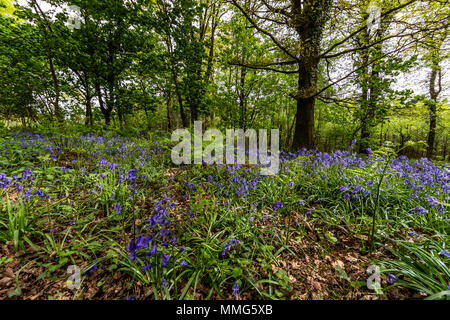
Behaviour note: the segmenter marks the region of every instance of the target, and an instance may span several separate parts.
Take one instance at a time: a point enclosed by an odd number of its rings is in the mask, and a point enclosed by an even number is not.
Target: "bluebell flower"
[[[427,197],[426,199],[429,203],[429,207],[432,208],[436,207],[439,204],[436,198],[431,196]]]
[[[118,214],[120,214],[122,210],[122,207],[120,203],[116,203],[114,207],[113,206],[113,211],[117,213]]]
[[[163,254],[162,257],[162,267],[165,267],[168,263],[170,259],[170,256],[169,256],[165,254]]]
[[[428,213],[429,211],[420,206],[416,206],[418,207],[415,207],[415,210],[418,214],[423,215]]]
[[[188,265],[188,264],[184,259],[180,264],[180,266],[184,266]]]
[[[136,259],[136,245],[134,241],[131,241],[128,247],[127,246],[127,251],[130,253],[129,256],[132,261],[135,261]]]
[[[142,267],[143,271],[146,271],[151,268],[151,264],[149,264],[147,265]]]
[[[417,240],[420,236],[415,232],[409,232],[408,234],[413,237],[417,238]]]
[[[283,203],[280,201],[278,201],[272,205],[273,208],[276,213],[278,209],[279,208],[283,208]]]
[[[238,283],[236,283],[234,284],[232,290],[233,288],[233,295],[236,297],[238,297],[239,293],[239,287]]]
[[[136,170],[132,169],[131,168],[128,172],[128,177],[127,175],[128,180],[129,180],[133,183],[135,182],[137,177],[136,172]]]
[[[134,250],[139,250],[147,248],[149,241],[153,238],[150,236],[151,237],[146,237],[143,235],[141,235],[137,237],[136,242],[136,249]]]
[[[170,203],[169,202],[168,207],[173,210],[176,206],[176,203]]]
[[[39,191],[36,191],[32,194],[34,195],[38,195],[42,200],[45,196],[45,193],[41,190],[37,190]]]
[[[93,271],[98,269],[98,264],[96,264],[94,265],[88,269],[88,270],[84,272],[84,275],[88,275],[92,273]]]
[[[441,255],[442,255],[450,258],[450,252],[445,250],[442,251],[438,254]]]
[[[228,242],[224,244],[224,250],[222,252],[222,256],[224,256],[230,251],[232,247],[237,245],[241,242],[240,241],[236,239],[233,239]]]
[[[387,279],[388,283],[390,283],[391,284],[396,282],[397,280],[397,279],[394,275],[389,273]]]
[[[157,251],[157,246],[155,243],[152,248],[146,255],[147,256],[152,256],[156,255]]]

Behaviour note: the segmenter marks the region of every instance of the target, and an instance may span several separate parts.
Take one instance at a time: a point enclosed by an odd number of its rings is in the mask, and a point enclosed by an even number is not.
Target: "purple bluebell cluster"
[[[200,192],[213,192],[216,196],[214,204],[227,212],[232,212],[236,204],[250,214],[243,221],[250,226],[257,225],[259,217],[264,222],[273,217],[260,212],[267,208],[277,212],[300,207],[309,214],[321,211],[324,204],[332,198],[343,207],[371,203],[375,200],[380,179],[379,174],[384,164],[388,164],[387,173],[379,188],[383,206],[398,198],[399,193],[410,200],[400,204],[396,201],[395,206],[405,208],[421,222],[429,216],[448,219],[448,204],[450,188],[450,164],[437,165],[426,159],[410,161],[405,157],[399,157],[388,161],[373,154],[371,149],[368,157],[359,157],[351,151],[353,146],[346,151],[323,152],[303,149],[296,152],[280,151],[280,177],[263,176],[253,167],[238,164],[217,166],[217,175],[206,169],[205,174],[199,181],[189,176],[183,187],[187,193],[181,203],[188,206]],[[63,151],[53,143],[51,138],[29,133],[21,133],[3,141],[0,152],[6,160],[18,148],[25,150],[33,163],[49,162],[60,159],[62,163],[55,164],[57,179],[51,185],[45,180],[48,176],[33,168],[20,171],[14,163],[5,166],[8,173],[0,173],[0,192],[18,192],[22,199],[39,203],[51,196],[64,198],[61,191],[65,177],[76,173],[89,181],[89,198],[103,201],[104,207],[118,214],[132,212],[141,190],[143,195],[153,176],[149,170],[153,160],[161,158],[166,148],[158,143],[141,142],[118,136],[101,136],[90,134],[71,138],[69,143],[72,149],[83,150],[79,159],[71,161],[61,157]],[[178,208],[177,201],[170,199],[172,185],[161,200],[155,202],[149,218],[142,229],[136,232],[126,248],[129,258],[149,275],[155,270],[184,267],[195,264],[195,260],[188,257],[179,234],[174,234],[175,212]],[[304,189],[305,182],[326,192],[316,198],[307,194],[301,194],[307,201],[299,200],[294,192]],[[227,257],[241,242],[235,238],[223,244],[222,257]],[[184,219],[195,217],[194,212],[188,208],[184,208]],[[157,278],[164,288],[169,282],[161,273]],[[233,296],[239,296],[239,286],[237,282],[233,286]],[[388,283],[395,283],[398,279],[390,273],[387,279]],[[439,253],[444,261],[450,254],[447,249]],[[85,272],[89,274],[97,269],[97,263]],[[170,184],[177,185],[176,177],[170,176]],[[410,236],[423,239],[415,232],[409,232]],[[203,211],[194,210],[197,217],[202,217]],[[186,167],[179,168],[185,174]],[[245,227],[253,232],[256,228]],[[90,181],[91,174],[96,178]]]
[[[423,215],[428,213],[429,211],[420,206],[416,206],[418,207],[415,207],[415,210],[418,214]]]
[[[120,203],[116,203],[113,208],[113,211],[118,214],[120,214],[122,210],[122,207]]]
[[[178,240],[169,230],[172,223],[170,214],[177,205],[171,201],[170,197],[166,195],[163,199],[154,203],[154,212],[150,218],[146,222],[146,226],[147,234],[142,234],[132,241],[127,248],[128,253],[131,260],[136,262],[138,253],[142,251],[144,264],[142,268],[145,271],[152,269],[154,267],[160,267],[165,268],[173,261],[181,259],[179,265],[184,266],[188,263],[180,257],[185,250],[185,247],[177,248]],[[177,252],[175,255],[171,254],[175,251]]]
[[[39,198],[43,199],[45,198],[50,199],[50,196],[46,195],[44,191],[40,190],[36,190],[38,191],[33,192],[33,195],[35,195],[39,196]]]
[[[276,212],[277,212],[278,209],[283,208],[283,203],[280,201],[275,202],[272,206],[272,207],[275,213]]]
[[[240,241],[236,239],[229,240],[231,241],[225,243],[224,246],[222,253],[222,256],[226,256],[226,254],[230,252],[232,248],[232,247],[237,246],[240,242]]]

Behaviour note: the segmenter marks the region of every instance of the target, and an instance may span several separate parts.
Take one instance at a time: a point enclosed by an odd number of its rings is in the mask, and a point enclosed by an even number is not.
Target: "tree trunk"
[[[105,123],[108,127],[111,123],[111,111],[107,109],[103,110],[102,111],[104,115]]]
[[[97,82],[95,86],[99,102],[100,108],[101,111],[104,116],[105,123],[108,127],[110,125],[111,121],[111,112],[112,110],[108,108],[108,105],[105,109],[105,106],[103,100],[100,86],[98,82]]]
[[[299,49],[298,53],[296,54],[299,68],[298,73],[298,90],[295,96],[297,103],[296,125],[292,147],[293,149],[306,148],[310,149],[314,147],[314,129],[315,123],[314,119],[315,103],[317,91],[318,73],[318,66],[321,59],[320,55],[321,51],[321,44],[324,28],[328,19],[332,4],[332,0],[324,0],[320,1],[293,1],[292,16],[292,22],[295,26],[296,32],[300,38]]]
[[[303,148],[312,149],[314,146],[314,122],[315,98],[310,98],[308,99],[298,99],[297,104],[296,127],[294,135],[293,148],[296,149]]]
[[[313,149],[314,145],[314,125],[315,97],[307,97],[311,92],[311,88],[315,88],[317,82],[316,78],[313,74],[318,66],[313,64],[309,66],[309,68],[304,65],[300,70],[302,70],[299,75],[298,90],[299,93],[296,98],[297,102],[296,124],[295,129],[293,144],[292,146],[294,150],[301,148]]]
[[[371,50],[367,48],[360,51],[361,63],[362,68],[361,72],[360,85],[362,86],[361,109],[360,115],[361,127],[361,134],[359,144],[359,153],[368,154],[367,150],[370,146],[370,142],[371,134],[370,129],[374,127],[377,123],[377,113],[379,113],[379,99],[381,95],[382,76],[378,69],[379,61],[375,62],[369,62],[377,55],[381,54],[383,47],[383,43],[381,42],[373,45]],[[366,24],[366,28],[360,33],[359,40],[359,44],[367,46],[383,38],[390,23],[391,19],[391,15],[385,15],[382,20],[378,30],[373,35],[369,29],[367,23],[369,19],[369,14],[365,12],[363,15],[363,20]],[[372,49],[376,49],[375,53],[371,53]]]
[[[435,141],[436,131],[437,116],[436,111],[436,105],[435,101],[432,101],[429,105],[430,120],[429,125],[429,130],[427,140],[427,145],[428,143],[426,156],[429,160],[433,157]]]
[[[192,101],[193,102],[189,103],[190,115],[190,121],[191,125],[193,125],[195,120],[196,122],[198,119],[198,112],[196,103]]]
[[[370,132],[368,123],[367,123],[366,119],[363,119],[362,122],[361,127],[361,131],[359,145],[359,153],[363,154],[368,152],[367,151],[367,150],[369,147]]]
[[[443,156],[443,161],[446,161],[447,153],[448,143],[446,138],[443,150],[443,154],[442,158]]]
[[[441,90],[441,72],[438,64],[436,62],[432,68],[429,86],[431,100],[428,104],[430,117],[428,137],[427,138],[427,144],[428,144],[426,156],[430,160],[433,156],[436,135],[437,115],[437,99],[439,94]],[[439,89],[436,89],[436,81],[439,75]]]
[[[172,66],[171,70],[172,76],[174,83],[180,109],[180,115],[182,122],[183,128],[187,128],[187,122],[186,115],[184,109],[183,98],[181,94],[181,91],[179,86],[178,77],[177,73],[173,66]]]
[[[54,65],[52,52],[50,47],[48,35],[49,31],[51,32],[50,26],[47,21],[44,13],[41,9],[39,5],[36,0],[33,0],[32,2],[39,17],[45,21],[45,24],[40,20],[43,32],[46,51],[53,83],[54,88],[55,92],[54,109],[54,114],[61,123],[63,119],[59,104],[60,90],[58,81]]]
[[[88,87],[86,93],[86,112],[85,121],[85,125],[88,126],[88,125],[93,126],[92,106],[91,102],[91,98]]]
[[[51,55],[50,50],[51,49],[47,48],[49,63],[50,68],[52,76],[55,93],[54,110],[56,116],[59,121],[62,121],[62,114],[59,105],[59,99],[60,93],[59,86],[55,70],[53,63],[53,59]]]
[[[167,114],[168,126],[168,130],[171,131],[172,129],[171,118],[170,111],[170,107],[172,103],[172,93],[169,89],[168,95],[167,108]]]
[[[244,91],[246,76],[246,69],[245,67],[241,67],[240,78],[239,100],[240,110],[241,112],[240,127],[246,130],[246,96]]]
[[[362,115],[360,119],[361,123],[361,128],[359,146],[359,153],[363,154],[367,152],[367,148],[369,148],[369,144],[370,134],[369,128],[367,111],[368,101],[368,87],[363,85],[362,93],[361,98],[361,103]],[[368,60],[367,55],[362,56],[365,64],[367,60]]]

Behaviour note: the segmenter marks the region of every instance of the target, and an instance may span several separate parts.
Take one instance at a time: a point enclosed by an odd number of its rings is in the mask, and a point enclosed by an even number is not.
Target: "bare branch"
[[[347,41],[366,29],[366,25],[364,25],[364,26],[358,29],[340,41],[336,43],[329,48],[324,52],[321,54],[321,58],[326,57],[331,57],[327,55],[329,53],[339,46],[347,42]],[[382,13],[381,17],[386,16],[404,8],[405,7],[417,1],[418,0],[411,0],[399,6]]]
[[[260,27],[252,18],[248,12],[244,10],[237,0],[232,0],[233,3],[241,12],[247,19],[255,28],[256,29],[263,34],[269,37],[276,46],[290,57],[295,60],[299,59],[293,54],[276,39],[275,36],[266,30]]]
[[[237,66],[246,67],[250,69],[260,70],[273,71],[278,73],[289,74],[295,74],[299,72],[299,70],[295,70],[289,71],[276,69],[268,66],[271,65],[279,65],[279,63],[264,65],[257,65],[247,64],[239,62],[231,62],[230,65]]]

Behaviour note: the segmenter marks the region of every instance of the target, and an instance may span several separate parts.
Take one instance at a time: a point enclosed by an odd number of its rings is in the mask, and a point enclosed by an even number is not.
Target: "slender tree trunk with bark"
[[[176,68],[172,66],[171,70],[172,78],[174,82],[176,94],[177,94],[178,102],[180,110],[180,115],[182,122],[183,127],[186,128],[188,125],[186,115],[184,109],[184,104],[182,95],[178,80],[178,75],[175,69]]]
[[[170,131],[172,130],[171,115],[170,107],[172,103],[172,93],[169,89],[168,93],[167,110],[168,129]]]
[[[93,126],[92,106],[91,102],[91,98],[89,93],[86,93],[86,110],[85,121],[85,125],[88,126],[88,125]]]
[[[53,84],[54,89],[55,93],[54,108],[54,114],[61,123],[63,120],[62,113],[59,104],[60,94],[60,90],[58,81],[54,65],[53,56],[52,49],[51,51],[49,40],[49,31],[52,32],[51,27],[48,22],[47,18],[45,14],[40,7],[40,6],[36,0],[32,0],[32,2],[36,12],[39,16],[40,24],[42,28],[44,37],[45,47]]]
[[[104,117],[105,121],[105,123],[108,127],[111,123],[111,113],[110,111],[106,109],[107,110],[103,110]]]
[[[429,130],[427,140],[428,145],[427,150],[426,157],[430,159],[433,157],[435,143],[437,120],[437,100],[439,95],[441,91],[441,82],[442,74],[438,63],[434,63],[432,69],[430,78],[429,89],[431,100],[428,104],[430,119],[429,126]],[[436,80],[438,80],[438,88],[436,88]]]
[[[244,90],[246,78],[246,67],[241,67],[240,70],[240,84],[239,97],[240,113],[241,111],[240,127],[246,130],[246,95]]]

